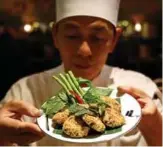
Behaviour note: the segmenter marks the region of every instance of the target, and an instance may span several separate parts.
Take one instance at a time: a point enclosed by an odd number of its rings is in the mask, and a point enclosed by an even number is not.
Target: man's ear
[[[57,31],[57,25],[54,25],[52,31],[53,29],[52,33],[54,45],[56,48],[59,48],[59,46],[58,43],[59,45],[57,37],[58,33],[57,34],[58,29]]]
[[[114,39],[111,47],[110,53],[113,52],[116,45],[123,31],[122,28],[118,27],[116,27]]]

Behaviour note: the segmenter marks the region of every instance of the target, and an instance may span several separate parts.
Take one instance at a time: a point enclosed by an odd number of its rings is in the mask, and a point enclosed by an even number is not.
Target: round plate
[[[112,98],[120,98],[121,102],[121,110],[122,114],[124,117],[126,122],[125,125],[123,125],[120,131],[110,134],[93,135],[82,138],[73,138],[63,135],[53,133],[54,129],[52,126],[52,121],[49,117],[47,122],[47,120],[45,114],[42,114],[42,116],[36,119],[39,126],[45,133],[54,138],[64,141],[78,143],[87,143],[108,141],[114,139],[123,135],[130,131],[136,127],[140,121],[141,117],[141,110],[140,106],[136,100],[131,95],[125,94],[121,96],[117,97],[118,91],[117,93],[117,89],[114,89],[110,96]],[[132,111],[133,112],[131,116],[128,113]],[[47,129],[47,124],[48,126],[49,129]],[[48,125],[47,123],[48,121]]]

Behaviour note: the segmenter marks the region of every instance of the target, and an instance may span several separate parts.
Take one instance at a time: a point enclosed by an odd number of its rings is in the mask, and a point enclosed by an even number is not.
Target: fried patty
[[[90,128],[87,126],[86,125],[83,121],[83,120],[79,118],[74,116],[73,114],[72,116],[71,116],[65,121],[63,125],[63,129],[64,133],[70,136],[70,137],[79,138],[87,136],[89,132]]]
[[[123,116],[118,111],[114,109],[112,109],[108,107],[109,108],[106,108],[103,118],[103,120],[104,124],[108,127],[111,127],[112,128],[121,126],[125,124],[125,120]]]
[[[104,132],[105,130],[105,126],[99,117],[92,116],[87,114],[85,114],[82,118],[85,123],[93,129],[98,132]]]
[[[107,103],[109,107],[119,112],[120,114],[121,112],[121,107],[120,103],[116,100],[106,96],[104,96],[100,98]]]
[[[63,112],[59,112],[54,115],[52,119],[53,123],[60,124],[60,125],[64,123],[67,119],[69,117],[69,113],[70,114],[68,109],[64,110]]]

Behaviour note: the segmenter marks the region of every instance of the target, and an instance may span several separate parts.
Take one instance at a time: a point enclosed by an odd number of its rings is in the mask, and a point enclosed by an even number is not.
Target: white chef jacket
[[[53,69],[32,75],[19,80],[19,81],[14,84],[7,93],[2,103],[12,99],[22,100],[24,101],[32,104],[38,108],[40,108],[43,103],[50,97],[51,97],[57,93],[61,88],[59,84],[54,80],[52,78],[53,75],[57,75],[60,73],[64,73],[64,69],[63,65],[61,65]],[[133,71],[121,69],[116,67],[113,67],[105,65],[102,70],[98,77],[93,80],[93,85],[98,86],[105,87],[111,85],[116,87],[121,85],[126,86],[130,86],[141,89],[142,90],[148,94],[152,98],[155,92],[158,90],[156,85],[147,77],[139,73]],[[140,131],[136,128],[123,136],[114,140],[107,142],[96,143],[84,144],[78,144],[60,141],[53,138],[49,136],[45,136],[44,138],[37,142],[30,144],[32,145],[37,146],[145,146],[147,145],[145,140]],[[155,101],[158,107],[161,109],[161,104],[159,100],[155,100]],[[25,118],[26,121],[31,121],[31,119],[29,118]]]

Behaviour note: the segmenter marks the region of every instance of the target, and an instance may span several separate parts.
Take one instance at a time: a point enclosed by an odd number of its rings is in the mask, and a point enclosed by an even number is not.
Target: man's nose
[[[83,41],[79,48],[78,53],[78,55],[85,57],[91,56],[92,54],[91,49],[88,43],[89,42],[84,41],[84,43]]]

